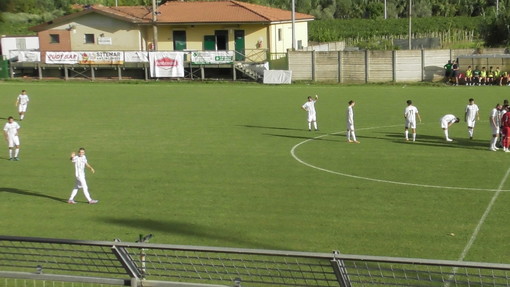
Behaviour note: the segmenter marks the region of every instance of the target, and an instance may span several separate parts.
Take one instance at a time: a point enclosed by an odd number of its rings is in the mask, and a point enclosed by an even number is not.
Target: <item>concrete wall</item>
[[[468,65],[483,67],[500,67],[502,71],[510,71],[510,54],[505,54],[505,49],[486,49],[479,51],[472,49],[461,49],[457,50],[406,50],[384,51],[334,51],[330,52],[310,51],[288,51],[288,67],[293,73],[293,81],[298,80],[323,82],[356,83],[401,82],[438,81],[444,78],[444,65],[450,60],[459,59],[460,73],[464,72]]]

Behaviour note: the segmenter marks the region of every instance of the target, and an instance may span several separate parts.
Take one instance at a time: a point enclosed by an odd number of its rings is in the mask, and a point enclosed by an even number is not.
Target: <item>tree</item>
[[[493,47],[510,46],[510,14],[507,10],[503,12],[505,13],[501,12],[497,15],[486,17],[482,25],[481,30],[481,35],[485,41],[485,45],[489,47]]]

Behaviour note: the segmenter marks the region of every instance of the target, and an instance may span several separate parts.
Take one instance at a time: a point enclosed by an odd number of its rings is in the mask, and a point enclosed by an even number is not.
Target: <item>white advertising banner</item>
[[[18,62],[39,62],[41,61],[41,57],[40,52],[32,51],[11,51],[10,55],[12,59],[17,59]]]
[[[148,52],[138,52],[134,51],[132,52],[125,52],[124,54],[124,58],[125,62],[131,62],[140,63],[142,62],[149,63]]]
[[[230,64],[234,62],[234,51],[199,51],[191,53],[191,60],[193,64]]]
[[[292,71],[284,70],[265,70],[263,76],[263,83],[266,84],[291,84],[292,78]]]
[[[149,52],[149,61],[150,65],[151,77],[184,77],[184,52]]]
[[[79,64],[102,64],[119,65],[124,63],[124,56],[123,52],[117,51],[93,51],[91,52],[79,52]]]
[[[45,63],[48,64],[77,64],[79,60],[79,54],[76,52],[46,52],[45,57]]]

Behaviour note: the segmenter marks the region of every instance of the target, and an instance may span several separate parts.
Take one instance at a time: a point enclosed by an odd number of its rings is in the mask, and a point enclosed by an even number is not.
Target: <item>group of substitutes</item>
[[[77,194],[79,189],[82,189],[85,196],[89,204],[95,204],[99,201],[91,198],[85,177],[85,167],[89,168],[93,174],[95,171],[88,162],[86,157],[84,148],[79,148],[78,153],[72,152],[70,158],[75,168],[75,185],[67,202],[70,204],[76,204],[74,199]],[[15,121],[13,116],[9,116],[3,130],[5,139],[8,143],[9,159],[11,161],[19,161],[20,143],[19,131],[22,127]],[[22,90],[18,96],[15,105],[18,109],[19,117],[19,121],[23,121],[30,99],[25,90]]]
[[[498,144],[506,152],[510,152],[510,107],[507,99],[502,105],[498,103],[491,111],[489,122],[492,132],[492,136],[489,149],[492,151],[498,151]],[[413,105],[412,100],[407,100],[407,105],[404,110],[405,128],[404,134],[406,141],[416,141],[416,131],[417,121],[422,121],[417,107]],[[465,109],[464,120],[467,125],[469,139],[473,139],[475,125],[476,121],[480,120],[479,112],[479,108],[475,103],[474,99],[470,98]],[[317,95],[314,97],[308,96],[307,101],[300,107],[307,112],[308,130],[312,132],[312,127],[315,131],[319,131],[316,116],[315,104],[318,99]],[[347,130],[346,132],[347,142],[352,143],[360,143],[356,138],[354,126],[354,115],[353,108],[356,102],[350,99],[346,112],[346,124]],[[460,118],[452,114],[447,114],[440,118],[440,125],[443,131],[445,139],[448,143],[454,141],[449,136],[449,127],[454,124],[460,122]],[[411,138],[409,133],[411,130]]]
[[[501,71],[499,67],[493,68],[491,65],[488,70],[485,66],[480,69],[477,65],[473,70],[472,66],[468,66],[464,73],[460,73],[458,62],[449,60],[447,64],[444,65],[445,75],[445,83],[458,86],[459,82],[467,86],[497,85],[501,86],[505,85],[510,86],[510,73],[503,71]]]

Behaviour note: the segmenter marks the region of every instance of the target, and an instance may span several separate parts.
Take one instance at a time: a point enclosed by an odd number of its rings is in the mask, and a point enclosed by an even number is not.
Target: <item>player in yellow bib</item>
[[[473,85],[472,81],[473,77],[473,71],[471,66],[468,66],[467,70],[465,71],[465,75],[464,79],[465,85]]]

